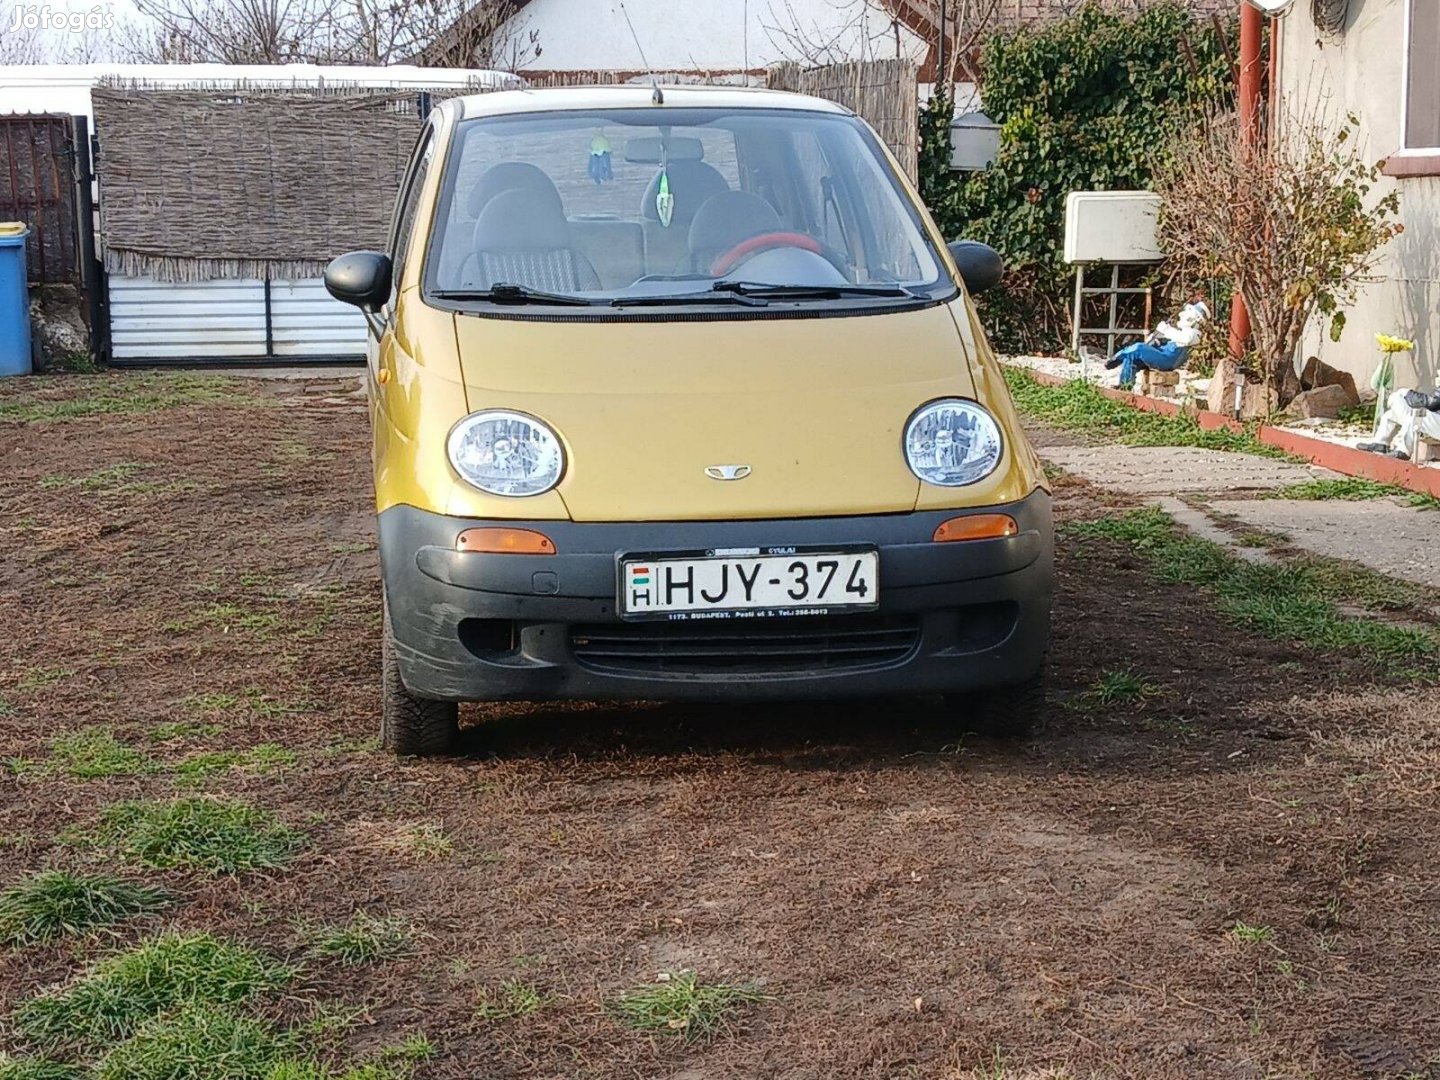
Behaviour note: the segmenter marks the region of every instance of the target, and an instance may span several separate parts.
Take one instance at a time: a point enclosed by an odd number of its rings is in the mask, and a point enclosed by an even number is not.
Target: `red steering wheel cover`
[[[710,269],[711,276],[722,278],[747,258],[761,250],[773,247],[796,247],[818,255],[824,253],[821,244],[812,237],[801,233],[786,231],[776,231],[765,233],[746,239],[715,259]]]

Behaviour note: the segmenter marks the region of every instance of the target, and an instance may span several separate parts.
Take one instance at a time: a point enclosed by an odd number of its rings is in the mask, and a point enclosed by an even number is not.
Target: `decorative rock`
[[[1357,403],[1352,390],[1347,390],[1342,384],[1336,383],[1303,391],[1292,400],[1286,410],[1286,415],[1303,419],[1318,418],[1333,419],[1338,417],[1341,410]]]
[[[1209,411],[1228,415],[1232,410],[1234,398],[1234,383],[1238,376],[1238,366],[1235,361],[1227,357],[1218,361],[1207,389],[1206,407]]]
[[[1227,357],[1218,362],[1207,391],[1206,407],[1210,411],[1233,417],[1235,409],[1235,382],[1244,378],[1236,361]],[[1240,416],[1244,419],[1264,417],[1275,410],[1274,393],[1268,393],[1262,383],[1246,378],[1240,404]]]
[[[1312,356],[1307,361],[1301,375],[1301,385],[1305,391],[1334,386],[1339,386],[1346,392],[1347,398],[1346,405],[1352,406],[1359,403],[1360,399],[1354,378],[1350,373],[1334,368],[1326,364],[1317,357]]]

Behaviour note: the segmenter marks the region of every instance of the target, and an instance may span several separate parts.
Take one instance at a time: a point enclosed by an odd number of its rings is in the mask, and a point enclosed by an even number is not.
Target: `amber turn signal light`
[[[932,538],[934,542],[947,542],[1002,538],[1017,535],[1019,531],[1017,522],[1007,514],[975,514],[955,517],[942,522],[936,529]]]
[[[555,543],[542,533],[533,530],[503,527],[478,527],[462,531],[457,538],[456,549],[463,552],[546,555],[556,554]]]

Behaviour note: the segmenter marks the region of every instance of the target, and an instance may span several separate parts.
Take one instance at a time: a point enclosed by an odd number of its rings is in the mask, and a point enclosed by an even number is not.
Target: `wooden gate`
[[[76,205],[74,128],[70,116],[24,114],[0,116],[0,221],[22,221],[31,228],[27,244],[28,279],[31,284],[81,284],[81,256]]]

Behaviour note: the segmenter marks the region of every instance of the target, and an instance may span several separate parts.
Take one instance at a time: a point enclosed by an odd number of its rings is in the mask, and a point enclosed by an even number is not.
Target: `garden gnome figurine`
[[[1358,443],[1357,449],[1408,460],[1414,458],[1419,438],[1440,442],[1440,391],[1429,395],[1415,389],[1399,389],[1389,395],[1371,441]],[[1399,435],[1400,447],[1392,450],[1392,444]]]
[[[1153,334],[1143,342],[1134,343],[1120,350],[1106,365],[1107,369],[1122,368],[1117,386],[1128,389],[1134,386],[1136,370],[1147,369],[1169,372],[1183,366],[1191,348],[1202,339],[1201,326],[1210,318],[1210,311],[1204,301],[1196,301],[1186,305],[1181,311],[1175,325],[1163,320]]]

